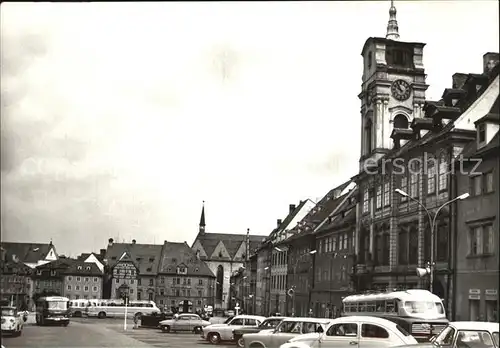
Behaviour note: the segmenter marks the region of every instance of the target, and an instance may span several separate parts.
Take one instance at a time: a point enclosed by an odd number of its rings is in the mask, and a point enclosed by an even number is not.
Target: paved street
[[[6,348],[15,347],[37,347],[44,348],[49,347],[53,348],[72,347],[136,347],[141,348],[162,347],[181,348],[198,346],[203,347],[207,347],[211,345],[201,340],[198,334],[187,333],[167,334],[155,329],[132,329],[133,325],[132,320],[129,320],[129,324],[127,332],[123,330],[123,320],[113,319],[106,319],[102,320],[96,319],[74,318],[68,327],[60,327],[54,326],[40,327],[35,325],[32,317],[25,326],[21,337],[2,337],[2,343]],[[221,348],[231,347],[235,347],[235,345],[220,345]]]

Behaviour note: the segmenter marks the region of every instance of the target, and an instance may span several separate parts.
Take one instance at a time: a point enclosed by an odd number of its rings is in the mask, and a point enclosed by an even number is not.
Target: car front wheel
[[[220,335],[217,333],[212,333],[209,335],[209,339],[210,343],[214,344],[215,345],[220,343],[221,341]]]
[[[167,333],[170,332],[170,326],[166,325],[161,327],[162,331]]]
[[[243,337],[240,337],[237,342],[238,347],[243,348],[244,348],[244,342]]]

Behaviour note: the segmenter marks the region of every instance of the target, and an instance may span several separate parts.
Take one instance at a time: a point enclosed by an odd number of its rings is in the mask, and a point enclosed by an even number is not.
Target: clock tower
[[[422,109],[425,99],[425,92],[427,88],[423,62],[423,53],[424,43],[399,41],[399,31],[396,16],[396,8],[391,0],[390,15],[385,38],[375,37],[368,38],[362,50],[363,64],[362,87],[359,96],[361,103],[361,144],[360,171],[364,170],[365,166],[381,158],[394,147],[391,135],[394,128],[409,128],[413,119],[423,117]]]

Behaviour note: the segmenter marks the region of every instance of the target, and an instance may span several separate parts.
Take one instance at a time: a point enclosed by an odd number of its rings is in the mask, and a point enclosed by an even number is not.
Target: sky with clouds
[[[59,252],[71,255],[106,247],[108,238],[143,243],[161,243],[165,240],[192,242],[196,236],[202,203],[206,201],[207,232],[244,233],[248,227],[255,234],[268,234],[287,212],[288,206],[308,197],[315,200],[356,173],[360,138],[360,92],[362,68],[361,48],[369,36],[385,36],[390,1],[341,2],[90,3],[1,4],[1,176],[2,240],[47,242],[52,238]],[[444,88],[450,87],[453,72],[482,72],[482,54],[498,50],[498,1],[396,1],[401,40],[425,42],[424,62],[428,79],[427,99],[439,99]]]

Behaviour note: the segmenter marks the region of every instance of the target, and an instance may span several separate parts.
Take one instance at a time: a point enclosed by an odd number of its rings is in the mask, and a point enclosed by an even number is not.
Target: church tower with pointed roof
[[[205,201],[203,201],[202,209],[199,226],[199,232],[200,234],[204,234],[205,232],[205,226],[206,228],[205,219],[205,207],[204,205]]]

